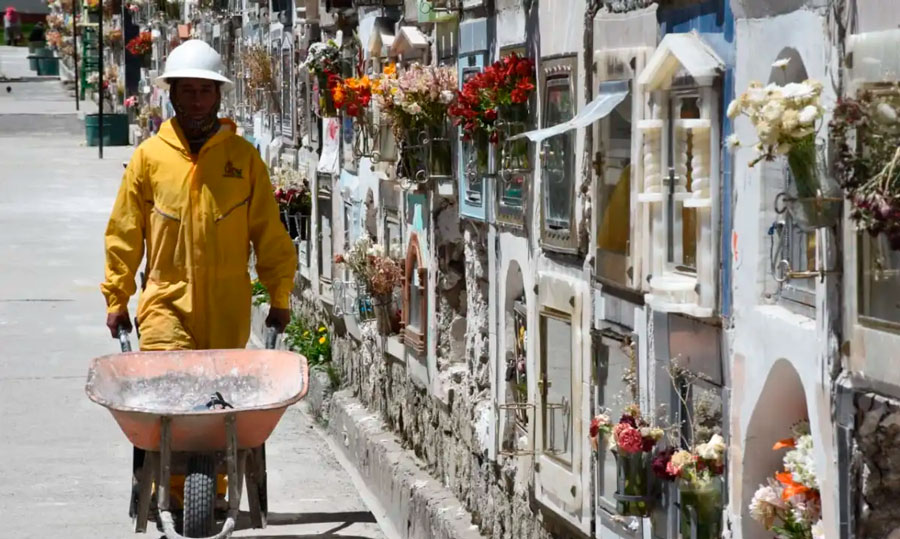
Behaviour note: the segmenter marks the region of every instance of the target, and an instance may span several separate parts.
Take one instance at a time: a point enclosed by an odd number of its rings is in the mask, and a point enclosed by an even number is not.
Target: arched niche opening
[[[783,85],[789,83],[797,83],[805,81],[809,78],[803,61],[798,51],[791,47],[786,47],[779,52],[776,58],[773,62],[768,82]],[[782,67],[776,67],[777,62],[787,60],[787,64]]]
[[[503,317],[500,322],[504,337],[504,350],[499,371],[503,377],[500,386],[503,392],[503,403],[502,452],[511,455],[527,450],[530,413],[528,402],[528,375],[529,367],[527,359],[527,307],[523,274],[518,262],[512,261],[508,267],[505,283],[505,296]]]
[[[769,262],[765,292],[782,300],[789,300],[791,306],[799,305],[809,307],[815,306],[815,285],[812,279],[793,279],[781,280],[787,267],[796,272],[809,271],[815,268],[816,239],[814,233],[808,232],[794,221],[791,213],[776,209],[784,205],[778,198],[786,196],[796,196],[796,188],[785,157],[779,156],[771,161],[764,161],[760,164],[764,194],[764,226],[774,225],[772,239],[774,243],[765,242],[763,254]],[[771,58],[772,65],[767,83],[781,85],[802,82],[810,78],[801,55],[795,48],[785,47],[775,57]]]
[[[743,538],[748,539],[769,539],[773,535],[750,516],[749,505],[756,490],[777,472],[782,471],[784,451],[774,451],[773,446],[777,441],[791,436],[791,428],[796,422],[808,419],[808,413],[806,395],[799,375],[791,363],[785,359],[779,359],[771,368],[762,391],[759,396],[749,422],[743,446],[742,489],[740,503],[742,518]]]

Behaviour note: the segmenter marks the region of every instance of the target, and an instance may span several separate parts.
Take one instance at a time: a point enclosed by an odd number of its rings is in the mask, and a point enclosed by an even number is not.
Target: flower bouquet
[[[464,143],[472,144],[475,151],[472,162],[466,164],[467,171],[486,173],[488,164],[488,143],[496,145],[501,141],[501,131],[506,139],[524,129],[527,112],[526,103],[534,88],[534,61],[512,54],[488,67],[466,81],[457,96],[457,103],[449,108],[449,115],[454,118],[454,125],[462,127]],[[514,159],[520,162],[514,167],[511,162],[504,163],[504,168],[528,169],[528,141],[509,142],[509,148],[505,148],[504,162]]]
[[[149,67],[150,63],[150,56],[152,49],[153,40],[151,32],[147,31],[143,31],[129,41],[126,45],[126,50],[133,56],[141,58],[143,68],[144,67]]]
[[[334,40],[329,39],[325,42],[314,43],[309,47],[306,59],[301,65],[316,77],[319,96],[319,107],[321,116],[331,116],[336,115],[335,104],[332,98],[332,91],[335,86],[340,83],[341,63],[341,49]]]
[[[342,79],[335,83],[331,90],[332,99],[335,107],[353,119],[354,131],[354,156],[359,157],[372,157],[376,138],[373,123],[368,114],[371,110],[370,105],[372,97],[372,82],[367,75],[359,78],[353,77]]]
[[[694,447],[692,451],[670,447],[659,452],[653,457],[652,466],[654,474],[661,479],[676,482],[679,490],[681,515],[680,524],[682,537],[693,537],[694,530],[698,539],[718,539],[721,535],[722,495],[721,476],[724,471],[724,454],[726,446],[721,435],[713,434],[709,440]]]
[[[282,220],[292,239],[299,237],[306,239],[303,235],[306,227],[302,221],[308,218],[311,211],[311,193],[307,183],[297,170],[287,167],[275,167],[272,172],[271,177],[275,198],[278,203]]]
[[[607,414],[598,414],[591,421],[589,433],[592,445],[595,450],[599,450],[601,439],[612,436],[613,451],[616,457],[617,469],[617,490],[614,496],[617,501],[617,513],[626,516],[647,516],[650,511],[649,456],[654,447],[664,434],[662,429],[651,427],[642,416],[639,406],[633,404],[626,407],[624,412],[617,424],[612,425]]]
[[[458,77],[455,68],[427,66],[416,63],[400,73],[392,69],[387,71],[377,80],[372,89],[381,111],[392,125],[396,137],[404,146],[405,153],[404,158],[407,177],[420,182],[429,177],[450,177],[452,173],[451,145],[446,135],[446,121],[448,108],[455,100]]]
[[[403,283],[404,273],[400,263],[387,255],[383,246],[375,243],[367,236],[362,236],[345,255],[335,255],[334,262],[338,264],[346,264],[356,279],[360,314],[362,319],[369,319],[368,310],[374,307],[374,314],[377,320],[379,332],[384,335],[393,333],[399,330],[399,313],[393,300],[394,290]]]
[[[470,140],[482,132],[488,134],[491,143],[496,144],[500,141],[499,128],[503,121],[523,121],[527,114],[526,104],[535,87],[534,80],[534,61],[512,54],[486,68],[466,81],[457,96],[457,103],[448,109],[450,116],[454,117],[454,125],[462,126],[464,140]]]
[[[813,441],[806,421],[793,426],[793,437],[780,441],[774,445],[773,450],[790,449],[783,457],[784,471],[774,474],[774,479],[770,478],[766,485],[760,485],[753,497],[749,507],[751,517],[762,524],[766,530],[774,533],[777,539],[823,539],[820,495],[813,455]]]
[[[771,161],[782,155],[786,156],[796,190],[796,197],[789,199],[788,206],[797,223],[807,228],[818,228],[832,225],[839,219],[841,197],[835,197],[835,186],[827,183],[828,177],[823,170],[824,160],[817,149],[815,138],[815,123],[823,117],[824,109],[820,103],[822,84],[816,80],[807,80],[801,83],[789,83],[782,86],[772,83],[764,87],[760,82],[750,82],[750,88],[729,104],[727,116],[733,119],[740,115],[746,115],[753,125],[759,140],[755,146],[757,157],[748,164],[752,167],[762,160]],[[731,135],[728,141],[730,146],[735,147],[742,145],[736,135]]]
[[[850,215],[859,230],[864,231],[874,237],[883,234],[892,250],[900,250],[900,124],[897,119],[900,108],[900,86],[893,83],[860,92],[858,99],[846,98],[838,101],[830,125],[837,152],[835,163],[835,175],[845,190],[852,206]]]

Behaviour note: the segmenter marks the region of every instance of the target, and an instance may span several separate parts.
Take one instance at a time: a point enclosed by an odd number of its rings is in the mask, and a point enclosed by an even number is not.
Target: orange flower
[[[792,438],[787,438],[779,441],[773,446],[773,450],[779,450],[785,448],[792,448],[796,447],[796,441]]]
[[[387,75],[391,76],[395,75],[396,71],[396,63],[391,63],[383,69],[384,74]]]
[[[782,495],[783,500],[787,500],[796,495],[809,495],[814,492],[812,489],[794,481],[791,472],[781,472],[775,474],[775,478],[785,486]]]

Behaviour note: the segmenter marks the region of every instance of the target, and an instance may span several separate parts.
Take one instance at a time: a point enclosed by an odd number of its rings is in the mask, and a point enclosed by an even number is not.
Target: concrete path
[[[37,114],[46,102],[66,99],[59,82],[43,82],[28,91],[41,99],[10,97],[0,91],[0,110],[8,110],[9,100],[17,98],[21,112],[30,116],[28,124],[0,113],[0,470],[0,536],[21,539],[109,539],[133,537],[127,508],[130,491],[131,447],[107,411],[85,398],[84,383],[90,358],[118,351],[104,326],[105,308],[98,286],[103,274],[103,231],[122,171],[122,162],[128,159],[132,148],[106,148],[106,159],[98,161],[96,148],[83,147],[84,131],[72,133],[71,125],[52,133],[53,115]],[[236,536],[262,538],[277,537],[308,538],[320,537],[385,538],[373,514],[355,487],[353,476],[341,466],[318,429],[296,406],[286,414],[267,446],[269,470],[270,527],[265,530],[240,530]],[[159,537],[156,531],[143,537]]]

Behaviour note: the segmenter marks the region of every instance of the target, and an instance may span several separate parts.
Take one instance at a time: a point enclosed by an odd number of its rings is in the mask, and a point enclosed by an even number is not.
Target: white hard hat
[[[222,74],[223,67],[220,55],[209,45],[204,41],[196,39],[191,39],[174,48],[169,54],[166,61],[164,73],[154,81],[159,88],[167,90],[171,79],[186,78],[196,78],[216,81],[231,86],[231,81]]]

